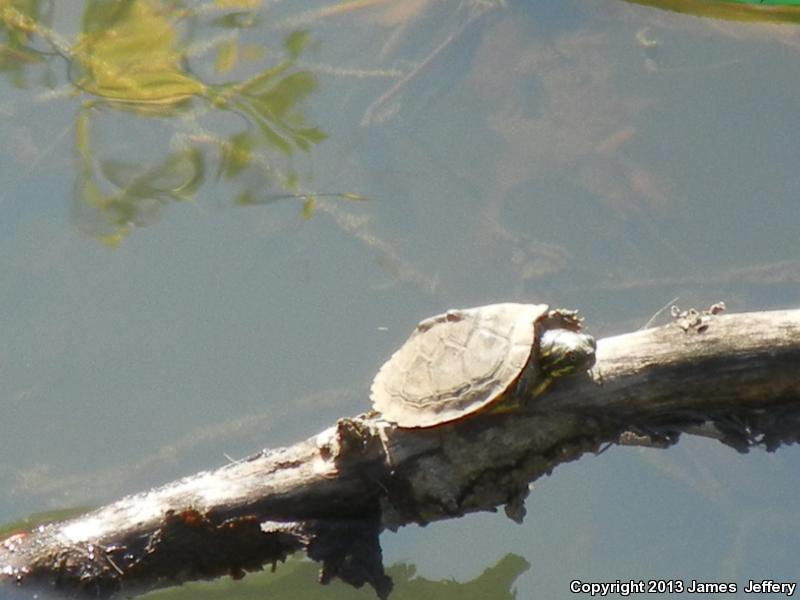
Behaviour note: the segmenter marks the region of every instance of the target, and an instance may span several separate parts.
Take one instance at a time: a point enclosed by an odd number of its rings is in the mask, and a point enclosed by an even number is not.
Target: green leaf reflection
[[[212,11],[189,7],[179,0],[86,0],[81,20],[81,28],[74,40],[66,39],[51,28],[57,5],[29,0],[0,1],[0,70],[10,71],[21,82],[28,64],[68,65],[63,76],[75,85],[71,97],[82,95],[75,128],[75,145],[79,166],[74,215],[80,229],[106,243],[116,246],[135,228],[155,222],[170,202],[194,200],[209,171],[234,188],[228,193],[233,204],[265,204],[264,190],[291,198],[301,193],[303,182],[294,164],[298,155],[307,156],[328,136],[320,127],[306,119],[305,105],[320,86],[315,74],[297,67],[297,60],[315,44],[307,31],[288,32],[277,50],[259,52],[231,37],[197,51],[188,43],[215,30],[254,26],[261,8],[258,2],[222,3]],[[136,149],[132,140],[114,140],[115,151],[128,151],[130,157],[106,157],[102,144],[103,126],[115,112],[145,122],[156,117],[160,148]],[[193,60],[208,71],[216,68],[217,73],[250,72],[246,78],[222,83],[205,81],[192,66]],[[253,70],[251,62],[272,56],[272,63]],[[299,208],[306,218],[311,214],[307,198]],[[219,123],[226,131],[220,135],[211,128]],[[46,44],[52,50],[48,53],[39,49]],[[201,55],[216,52],[216,59]]]
[[[44,3],[37,0],[18,0],[17,2],[6,4],[0,0],[0,72],[10,75],[15,86],[20,87],[26,87],[27,83],[25,75],[28,66],[44,62],[47,58],[46,54],[31,47],[31,40],[36,32],[36,24],[41,13],[45,13]]]
[[[174,107],[193,97],[205,94],[207,86],[185,71],[181,62],[184,57],[179,45],[174,20],[179,15],[153,2],[129,0],[122,2],[95,1],[88,2],[83,21],[84,28],[77,44],[72,48],[73,64],[73,79],[78,87],[95,96],[134,105],[155,103]]]
[[[108,245],[114,246],[120,243],[132,228],[148,225],[158,220],[164,207],[170,202],[191,200],[204,180],[205,168],[204,157],[198,148],[188,148],[173,152],[160,162],[147,166],[141,163],[112,160],[100,161],[97,169],[90,160],[92,153],[88,148],[81,146],[81,140],[87,140],[89,135],[79,134],[79,155],[84,158],[81,165],[81,186],[78,192],[75,212],[79,226]],[[110,190],[103,189],[96,174],[97,170],[104,176],[106,185]],[[81,128],[86,126],[85,118],[79,120]]]
[[[626,0],[627,2],[655,7],[666,10],[699,16],[739,21],[766,22],[778,22],[795,23],[800,22],[800,8],[796,0],[761,2],[756,0],[749,2],[742,0]]]

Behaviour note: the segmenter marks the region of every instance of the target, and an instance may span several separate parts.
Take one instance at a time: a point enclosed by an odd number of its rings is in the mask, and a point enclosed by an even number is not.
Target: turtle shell
[[[482,409],[498,399],[517,379],[528,362],[534,347],[537,321],[548,314],[548,305],[502,303],[473,308],[452,310],[422,321],[406,342],[378,371],[371,388],[371,397],[374,407],[385,419],[407,428],[429,427],[455,420]]]

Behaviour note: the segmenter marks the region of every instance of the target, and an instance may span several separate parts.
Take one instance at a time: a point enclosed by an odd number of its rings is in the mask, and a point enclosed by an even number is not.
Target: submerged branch
[[[448,425],[425,429],[401,429],[368,415],[339,420],[333,427],[290,447],[263,452],[214,471],[205,472],[118,501],[76,519],[45,525],[0,541],[0,573],[6,584],[59,590],[70,596],[108,597],[120,591],[128,594],[226,574],[238,577],[302,550],[322,564],[321,582],[337,577],[357,587],[367,582],[385,599],[392,586],[382,567],[379,533],[384,529],[451,518],[477,511],[493,511],[503,504],[509,517],[521,522],[530,483],[559,465],[611,443],[625,443],[631,439],[657,446],[673,445],[682,433],[706,433],[741,451],[760,444],[769,450],[797,441],[800,430],[800,310],[716,316],[696,323],[681,323],[599,340],[596,365],[591,374],[561,379],[522,413],[477,415]]]

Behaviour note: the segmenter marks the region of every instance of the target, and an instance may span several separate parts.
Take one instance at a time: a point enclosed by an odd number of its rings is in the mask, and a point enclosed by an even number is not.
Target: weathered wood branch
[[[676,442],[682,432],[704,432],[741,451],[760,444],[770,450],[800,437],[800,310],[718,316],[599,340],[596,365],[591,374],[559,380],[523,413],[481,415],[431,429],[400,429],[369,416],[339,420],[335,426],[291,447],[272,450],[129,497],[72,520],[46,525],[0,542],[0,575],[7,585],[24,586],[32,591],[54,588],[72,596],[108,597],[118,592],[130,593],[228,574],[239,576],[302,550],[322,564],[322,582],[336,576],[356,586],[368,583],[384,598],[392,585],[383,570],[378,536],[383,529],[450,518],[503,505],[511,518],[521,520],[530,483],[556,466],[632,436],[642,443],[665,446]]]

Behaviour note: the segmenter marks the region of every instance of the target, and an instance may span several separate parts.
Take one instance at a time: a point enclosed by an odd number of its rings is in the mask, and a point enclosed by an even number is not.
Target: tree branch
[[[322,564],[321,582],[337,577],[356,586],[371,584],[382,599],[389,595],[391,584],[383,569],[378,535],[383,529],[456,517],[476,511],[493,511],[503,504],[509,517],[521,522],[530,483],[557,466],[612,443],[643,443],[655,446],[670,446],[685,432],[708,434],[743,452],[758,444],[769,450],[797,441],[800,430],[800,310],[703,317],[598,341],[597,362],[590,374],[561,379],[521,413],[477,415],[448,425],[425,429],[400,429],[367,415],[340,420],[332,427],[291,447],[265,451],[213,471],[200,473],[144,493],[129,496],[76,519],[45,525],[0,541],[0,575],[6,584],[59,590],[74,596],[108,597],[117,592],[131,593],[227,574],[239,577],[301,550]]]

